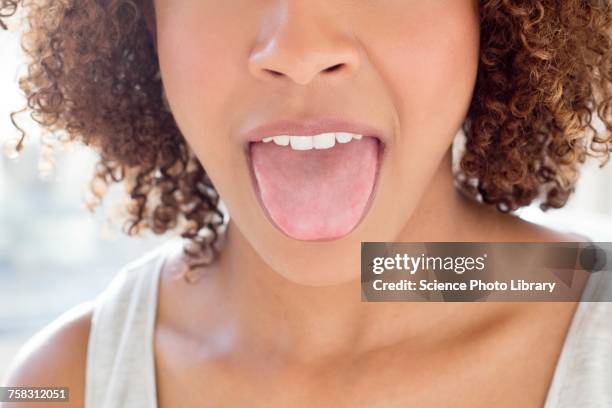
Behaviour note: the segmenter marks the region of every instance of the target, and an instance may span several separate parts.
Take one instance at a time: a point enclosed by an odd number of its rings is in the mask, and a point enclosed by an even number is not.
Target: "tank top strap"
[[[595,273],[589,278],[569,329],[556,369],[545,406],[547,408],[592,407],[612,407],[612,270],[603,270]]]
[[[87,351],[85,382],[85,408],[114,408],[121,407],[144,408],[155,408],[157,404],[156,400],[153,334],[156,312],[159,276],[165,260],[169,245],[176,241],[170,240],[154,248],[122,267],[113,278],[107,287],[95,298]]]

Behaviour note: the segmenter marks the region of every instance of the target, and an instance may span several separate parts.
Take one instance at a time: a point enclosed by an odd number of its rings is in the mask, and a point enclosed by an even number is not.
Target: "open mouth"
[[[246,153],[255,193],[268,219],[287,236],[298,240],[325,241],[341,238],[357,227],[371,207],[375,194],[385,145],[378,137],[342,132],[335,132],[309,136],[289,136],[285,135],[265,137],[259,141],[247,142]]]

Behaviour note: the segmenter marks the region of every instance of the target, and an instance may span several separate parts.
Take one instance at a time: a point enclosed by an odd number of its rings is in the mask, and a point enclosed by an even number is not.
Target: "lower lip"
[[[376,137],[378,149],[376,168],[372,190],[359,220],[355,225],[354,229],[358,227],[369,212],[377,195],[379,187],[379,181],[382,164],[386,156],[386,146],[380,139]],[[254,173],[253,164],[251,160],[251,145],[258,142],[249,142],[244,145],[244,152],[249,170],[250,177],[255,193],[256,198],[265,215],[269,222],[276,226],[279,231],[283,231],[276,224],[266,209],[265,205],[261,202],[261,194],[257,180]],[[309,240],[313,242],[323,242],[336,240],[343,237],[336,237],[334,238],[330,238]]]

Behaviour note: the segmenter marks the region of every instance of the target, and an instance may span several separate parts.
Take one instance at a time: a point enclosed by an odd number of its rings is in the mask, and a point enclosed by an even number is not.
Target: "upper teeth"
[[[262,142],[266,143],[272,141],[276,144],[282,146],[289,146],[294,150],[326,149],[334,147],[336,141],[339,143],[347,143],[354,139],[359,141],[362,137],[362,135],[345,132],[337,132],[333,133],[325,133],[313,136],[297,136],[281,135],[262,138]]]

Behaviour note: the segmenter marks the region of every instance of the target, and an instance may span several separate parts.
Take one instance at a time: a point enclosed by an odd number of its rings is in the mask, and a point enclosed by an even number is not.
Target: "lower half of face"
[[[237,227],[267,265],[290,280],[311,285],[331,285],[358,278],[360,247],[362,241],[394,241],[405,227],[427,189],[436,188],[431,182],[467,112],[476,78],[479,39],[478,10],[475,1],[434,0],[430,1],[385,0],[369,2],[359,0],[261,1],[243,0],[219,1],[156,0],[158,47],[162,76],[168,100],[179,127],[218,190]]]

